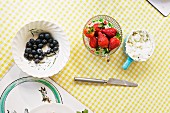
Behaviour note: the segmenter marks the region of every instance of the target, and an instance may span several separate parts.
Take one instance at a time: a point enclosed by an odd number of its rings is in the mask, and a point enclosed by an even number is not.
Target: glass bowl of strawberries
[[[115,52],[117,51],[121,44],[122,40],[122,32],[121,28],[119,24],[116,20],[109,16],[105,15],[97,15],[90,19],[85,25],[83,31],[83,41],[87,49],[93,54],[98,56],[107,57],[109,61],[109,56]]]

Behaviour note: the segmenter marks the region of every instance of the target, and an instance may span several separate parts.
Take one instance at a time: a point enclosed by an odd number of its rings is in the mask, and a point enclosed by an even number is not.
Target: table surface
[[[70,93],[84,104],[97,113],[111,113],[115,112],[124,113],[130,112],[137,113],[145,112],[154,113],[156,112],[161,113],[168,113],[170,108],[168,98],[170,88],[169,87],[168,79],[170,74],[169,67],[170,62],[169,58],[170,20],[170,16],[164,17],[145,0],[100,0],[79,1],[73,0],[71,1],[67,0],[63,1],[53,0],[28,0],[12,0],[10,1],[0,0],[0,24],[1,28],[0,41],[0,77],[3,77],[14,63],[11,51],[11,41],[19,29],[26,24],[32,21],[39,20],[44,20],[53,22],[57,22],[60,27],[62,27],[69,37],[69,40],[71,44],[71,55],[67,64],[59,74],[52,76],[53,79]],[[156,47],[153,55],[147,62],[134,62],[126,71],[121,68],[127,57],[123,52],[122,46],[115,54],[110,56],[111,60],[107,63],[105,58],[97,57],[88,52],[83,44],[82,37],[82,30],[87,20],[96,15],[102,15],[100,14],[108,15],[114,18],[119,22],[123,32],[123,38],[133,30],[140,30],[138,29],[146,30],[154,36]],[[123,79],[135,82],[139,84],[139,86],[135,88],[129,87],[107,86],[106,85],[94,84],[76,83],[73,81],[73,77],[90,77],[106,79],[110,78],[110,77]]]

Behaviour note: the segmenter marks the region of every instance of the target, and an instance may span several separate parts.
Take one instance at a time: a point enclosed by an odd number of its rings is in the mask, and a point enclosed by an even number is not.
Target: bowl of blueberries
[[[12,45],[12,49],[13,57],[15,62],[21,70],[29,75],[40,78],[45,77],[53,76],[53,75],[58,73],[66,64],[69,58],[70,54],[70,45],[68,39],[68,38],[65,33],[59,26],[54,23],[49,22],[45,21],[35,21],[28,24],[27,24],[19,30],[13,40]]]

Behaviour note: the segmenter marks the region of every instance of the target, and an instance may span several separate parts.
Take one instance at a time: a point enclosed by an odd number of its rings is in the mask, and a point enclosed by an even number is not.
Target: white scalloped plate
[[[30,75],[36,77],[48,77],[58,73],[66,64],[67,60],[68,61],[70,54],[70,45],[68,39],[68,38],[62,29],[55,24],[50,22],[44,21],[36,21],[28,24],[27,24],[19,30],[13,40],[12,45],[12,49],[13,57],[15,62],[22,71],[25,72]],[[46,63],[36,64],[32,61],[29,61],[24,58],[24,54],[26,42],[28,42],[30,38],[35,38],[37,37],[40,32],[50,32],[53,38],[59,42],[59,52],[55,55],[51,57],[46,58],[42,61]],[[34,34],[34,37],[30,31],[32,29],[34,29],[39,32]]]

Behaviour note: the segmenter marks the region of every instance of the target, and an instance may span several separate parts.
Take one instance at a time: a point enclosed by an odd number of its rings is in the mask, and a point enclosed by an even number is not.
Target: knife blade
[[[109,78],[108,80],[99,79],[91,78],[75,77],[74,76],[74,80],[77,81],[85,82],[100,83],[104,83],[114,85],[120,86],[133,87],[137,87],[138,85],[138,84],[124,80],[117,79],[113,78]]]

